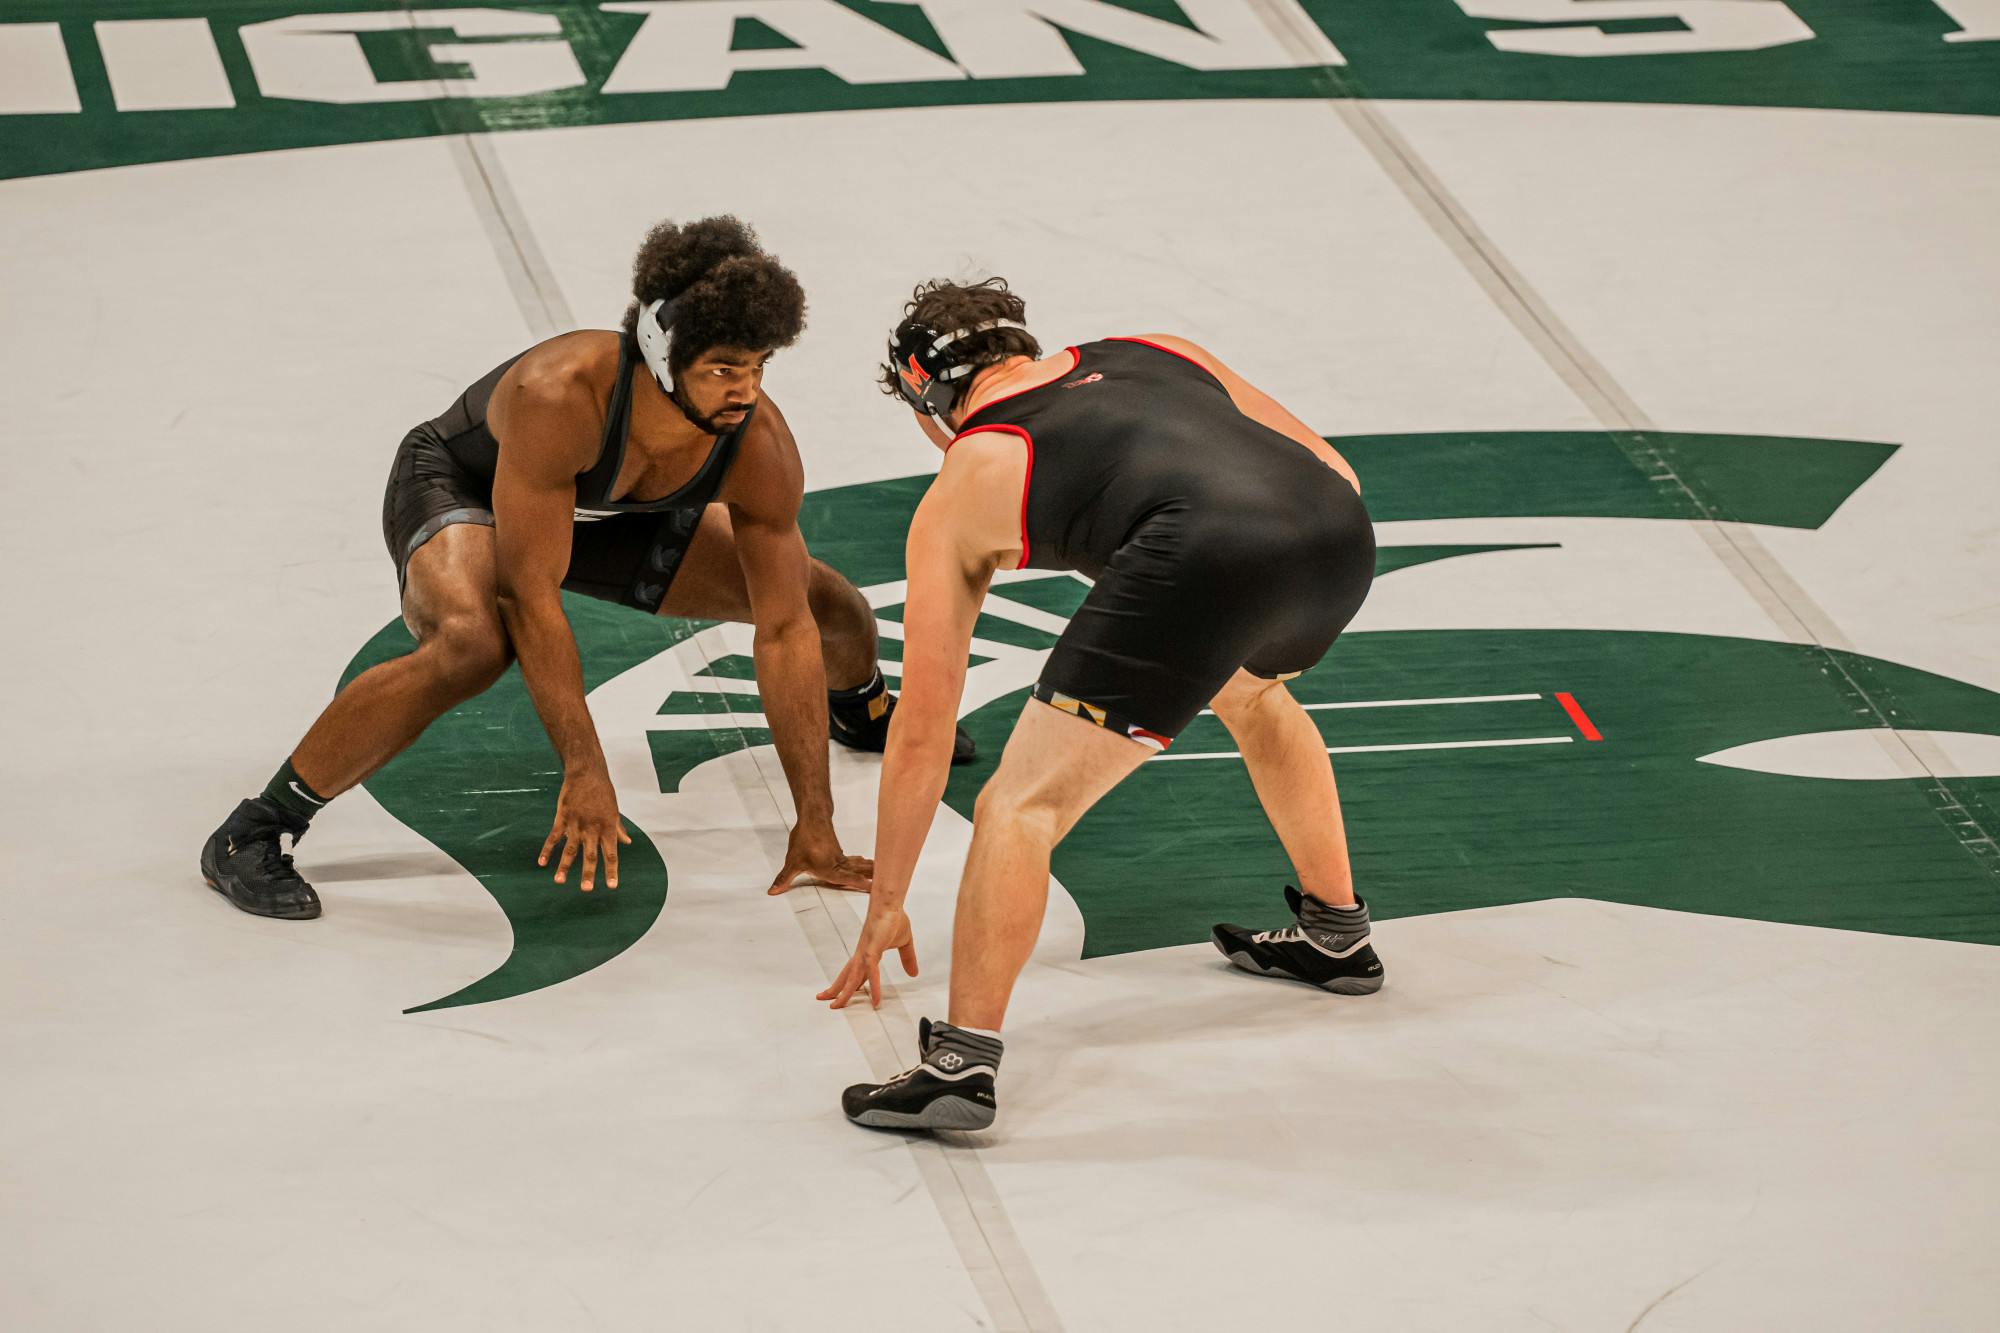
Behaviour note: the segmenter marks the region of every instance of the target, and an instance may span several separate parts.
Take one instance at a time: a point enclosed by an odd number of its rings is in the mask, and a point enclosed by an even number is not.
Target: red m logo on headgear
[[[912,390],[921,392],[931,376],[923,370],[913,353],[908,356],[908,368],[899,370],[898,375]]]

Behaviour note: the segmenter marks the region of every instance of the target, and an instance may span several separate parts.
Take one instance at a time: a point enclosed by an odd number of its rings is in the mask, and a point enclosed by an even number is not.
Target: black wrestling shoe
[[[295,846],[305,825],[287,819],[275,805],[260,797],[245,799],[206,843],[200,857],[201,872],[206,883],[243,911],[272,918],[300,920],[318,918],[322,906],[313,888],[294,870],[292,856],[280,850],[279,835],[291,834]]]
[[[879,754],[885,749],[891,716],[897,703],[897,696],[883,689],[871,699],[832,698],[829,708],[830,735],[833,740],[851,749]],[[970,763],[977,757],[975,744],[962,727],[956,730],[951,762],[954,766]]]
[[[884,1083],[851,1085],[842,1095],[842,1109],[851,1121],[872,1128],[926,1130],[975,1130],[989,1127],[996,1117],[995,1078],[1002,1051],[1000,1040],[925,1019],[919,1020],[922,1063]]]
[[[1358,898],[1352,908],[1335,908],[1287,886],[1284,893],[1296,919],[1293,925],[1279,930],[1255,932],[1235,925],[1217,925],[1212,932],[1213,943],[1237,967],[1256,974],[1297,980],[1334,993],[1356,995],[1378,992],[1384,981],[1383,967],[1370,943],[1370,919],[1365,903]]]

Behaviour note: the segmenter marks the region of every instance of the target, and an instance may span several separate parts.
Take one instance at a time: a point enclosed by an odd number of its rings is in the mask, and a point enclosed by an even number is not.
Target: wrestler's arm
[[[573,858],[582,852],[582,888],[593,888],[597,861],[603,856],[608,886],[617,886],[617,843],[630,840],[620,828],[615,793],[586,702],[578,648],[561,604],[560,590],[569,562],[577,472],[587,468],[598,445],[596,396],[570,361],[539,348],[503,376],[488,407],[488,424],[500,445],[493,494],[499,609],[535,709],[562,764],[564,777],[555,822],[539,858],[544,865],[558,840],[564,844],[555,879],[562,883]]]
[[[995,568],[1016,564],[1020,554],[1019,499],[1026,481],[1027,455],[1016,436],[995,432],[960,437],[912,519],[906,545],[907,592],[902,692],[890,727],[879,789],[875,876],[868,917],[855,952],[834,984],[818,995],[841,1008],[864,986],[877,1007],[880,1002],[879,961],[884,952],[900,950],[905,972],[915,975],[916,959],[903,903],[947,783],[973,630]]]
[[[737,556],[745,581],[753,619],[755,672],[760,696],[798,816],[787,857],[770,891],[783,892],[800,873],[844,887],[867,888],[866,867],[843,855],[833,828],[829,771],[827,691],[818,628],[809,605],[809,556],[797,522],[803,496],[803,469],[794,437],[777,406],[766,397],[760,402],[720,496],[729,506]]]

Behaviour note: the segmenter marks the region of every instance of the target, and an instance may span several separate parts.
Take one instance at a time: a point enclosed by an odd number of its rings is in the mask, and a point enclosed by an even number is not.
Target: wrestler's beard
[[[679,382],[676,381],[670,397],[689,422],[707,435],[721,435],[730,430],[735,429],[735,425],[722,425],[716,416],[704,416],[697,412],[690,400],[686,396]]]

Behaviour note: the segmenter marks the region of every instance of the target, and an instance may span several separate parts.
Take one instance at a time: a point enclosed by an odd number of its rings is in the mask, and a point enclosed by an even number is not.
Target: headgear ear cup
[[[895,369],[898,393],[915,409],[941,419],[957,398],[962,381],[975,370],[970,363],[952,355],[948,349],[977,334],[994,329],[1009,328],[1025,330],[1026,326],[1013,320],[995,319],[942,334],[910,317],[897,326],[889,342],[890,365]]]
[[[642,307],[635,322],[635,335],[643,358],[663,392],[672,397],[674,390],[670,363],[672,344],[672,330],[677,302],[661,299]]]

